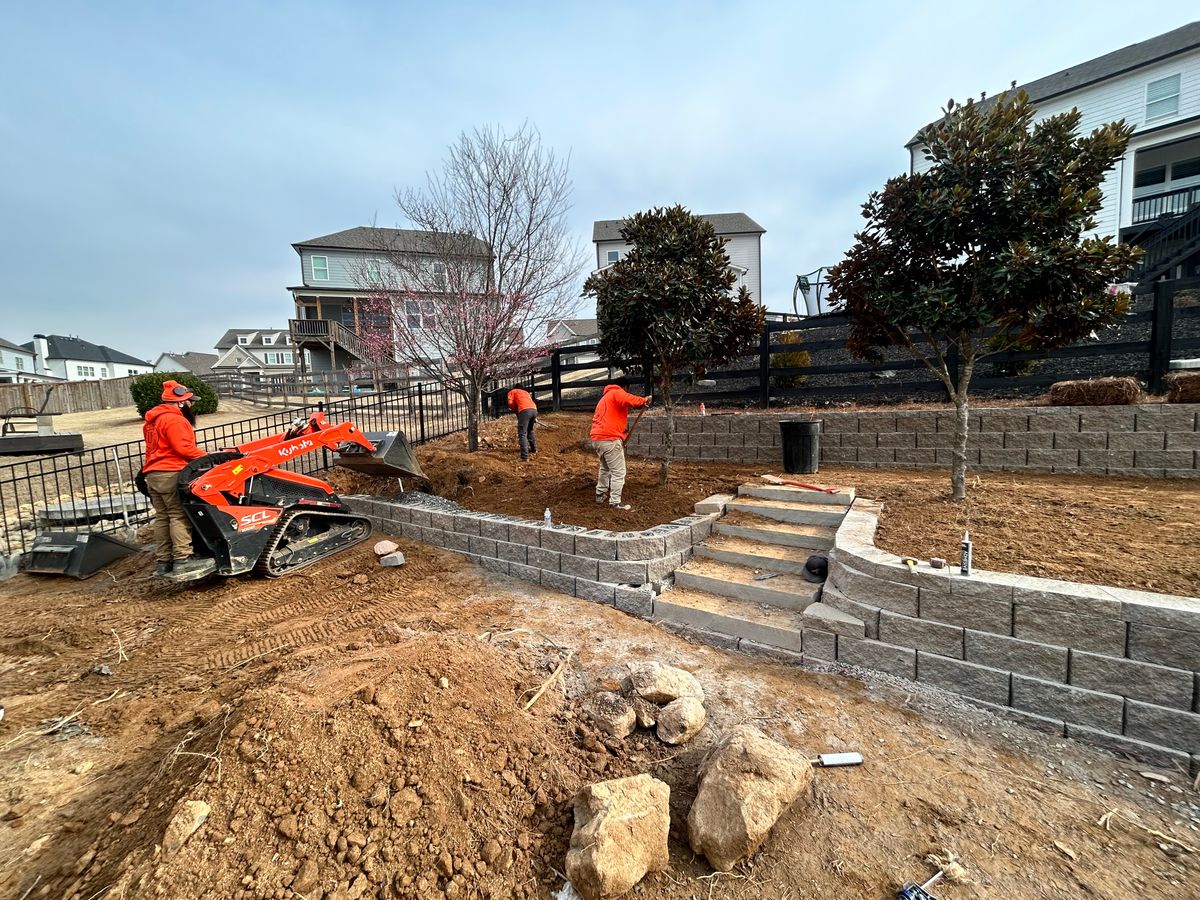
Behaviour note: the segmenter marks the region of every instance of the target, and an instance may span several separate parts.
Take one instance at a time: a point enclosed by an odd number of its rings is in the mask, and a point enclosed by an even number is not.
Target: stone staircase
[[[694,558],[675,571],[674,586],[654,600],[654,618],[667,624],[694,629],[730,643],[751,642],[748,648],[803,653],[806,629],[827,640],[831,633],[863,638],[865,622],[821,602],[822,588],[803,579],[804,564],[812,553],[827,553],[834,545],[834,536],[854,497],[853,488],[829,495],[790,486],[740,485],[737,496],[725,501],[725,515],[714,524],[712,536],[694,548]]]

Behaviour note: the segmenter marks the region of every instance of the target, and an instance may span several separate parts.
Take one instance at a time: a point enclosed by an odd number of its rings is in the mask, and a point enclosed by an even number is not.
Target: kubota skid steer
[[[165,576],[176,581],[194,581],[216,574],[225,576],[251,572],[275,578],[306,566],[368,539],[373,528],[369,519],[355,513],[321,480],[280,468],[282,464],[318,450],[336,451],[340,464],[368,463],[374,472],[384,468],[389,474],[424,477],[402,432],[373,435],[379,446],[349,422],[331,425],[319,411],[297,420],[288,431],[196,459],[179,474],[180,499],[194,531],[194,551],[197,558],[211,557],[213,564],[182,575]]]

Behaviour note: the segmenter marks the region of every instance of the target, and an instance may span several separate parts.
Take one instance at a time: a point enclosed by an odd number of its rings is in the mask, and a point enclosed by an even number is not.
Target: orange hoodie
[[[511,389],[507,396],[507,404],[510,409],[519,412],[529,409],[537,410],[537,406],[530,393],[521,389]]]
[[[143,434],[146,445],[144,472],[173,472],[182,470],[190,461],[205,455],[205,451],[198,448],[195,442],[194,429],[183,415],[179,407],[170,403],[161,403],[146,412]]]
[[[624,440],[627,428],[628,412],[630,408],[644,407],[648,402],[648,398],[630,394],[614,383],[605,387],[602,397],[596,408],[592,422],[590,436],[592,441]]]

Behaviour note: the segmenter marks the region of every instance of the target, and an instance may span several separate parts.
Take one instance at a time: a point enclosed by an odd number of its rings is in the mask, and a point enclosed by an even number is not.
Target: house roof
[[[0,338],[0,348],[7,349],[24,353],[32,353],[32,350],[9,341],[3,338]]]
[[[56,335],[35,335],[35,337],[44,337],[47,342],[47,359],[58,359],[133,365],[151,367],[150,363],[104,345],[97,345],[77,337]],[[33,352],[34,346],[32,341],[22,345],[23,349]]]
[[[284,341],[279,339],[280,335],[290,336],[289,329],[269,328],[258,329],[248,328],[246,329],[230,329],[213,345],[216,350],[225,350],[232,346],[259,347],[290,346]],[[250,336],[250,340],[245,344],[240,344],[238,338],[241,336]],[[262,339],[265,334],[273,337],[271,344],[265,344]]]
[[[598,333],[597,319],[594,318],[590,319],[559,319],[549,323],[547,326],[547,332],[551,331],[560,325],[564,326],[575,335],[594,335]]]
[[[197,352],[171,353],[162,353],[155,363],[156,368],[165,356],[182,364],[188,372],[198,375],[206,374],[218,360],[218,354]]]
[[[765,229],[744,213],[703,214],[699,217],[710,222],[719,235],[734,234],[758,234],[765,233]],[[620,230],[626,219],[595,221],[593,225],[593,242],[621,240]]]
[[[317,248],[385,252],[430,253],[440,252],[436,241],[447,236],[433,232],[410,229],[394,229],[359,226],[293,244],[293,248],[299,253],[302,248]],[[467,237],[469,248],[484,255],[489,252],[489,245],[480,239]]]
[[[1086,86],[1200,47],[1200,20],[1141,42],[1131,45],[1045,77],[1017,86],[1015,90],[1024,90],[1035,103],[1077,90]],[[995,96],[976,104],[984,110],[995,103]],[[910,147],[919,142],[919,132],[905,146]]]

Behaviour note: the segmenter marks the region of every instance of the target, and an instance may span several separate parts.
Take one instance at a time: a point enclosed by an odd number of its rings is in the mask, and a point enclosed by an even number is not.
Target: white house
[[[718,235],[726,239],[725,249],[737,278],[733,288],[735,292],[744,285],[757,303],[765,305],[762,295],[762,278],[761,237],[766,230],[744,213],[704,214],[699,217],[711,222]],[[619,234],[625,220],[600,220],[593,223],[593,237],[596,253],[596,269],[600,270],[615,263],[625,256],[631,246]]]
[[[1086,133],[1106,123],[1122,119],[1135,127],[1126,153],[1103,183],[1104,204],[1097,218],[1097,233],[1141,245],[1151,266],[1138,274],[1144,279],[1200,275],[1200,97],[1200,22],[1196,22],[1016,87],[1029,95],[1041,119],[1077,108],[1081,114],[1080,130]],[[910,172],[926,171],[930,166],[917,135],[907,145],[910,155]]]
[[[43,379],[35,373],[35,356],[32,351],[0,337],[0,384],[32,383]]]
[[[218,361],[220,355],[213,353],[187,352],[183,353],[161,353],[154,365],[154,372],[184,372],[201,377],[211,373],[212,366]]]
[[[35,334],[33,340],[21,346],[34,354],[35,373],[53,376],[70,381],[78,381],[117,378],[145,374],[153,371],[153,366],[148,362],[104,345],[99,345],[71,336]]]
[[[595,341],[599,336],[597,320],[593,319],[558,319],[547,323],[546,330],[547,342],[558,345],[565,345]]]
[[[209,366],[213,374],[235,374],[265,378],[273,376],[291,376],[295,370],[297,349],[293,344],[290,332],[286,330],[269,328],[265,329],[229,329],[214,345],[218,358]]]

